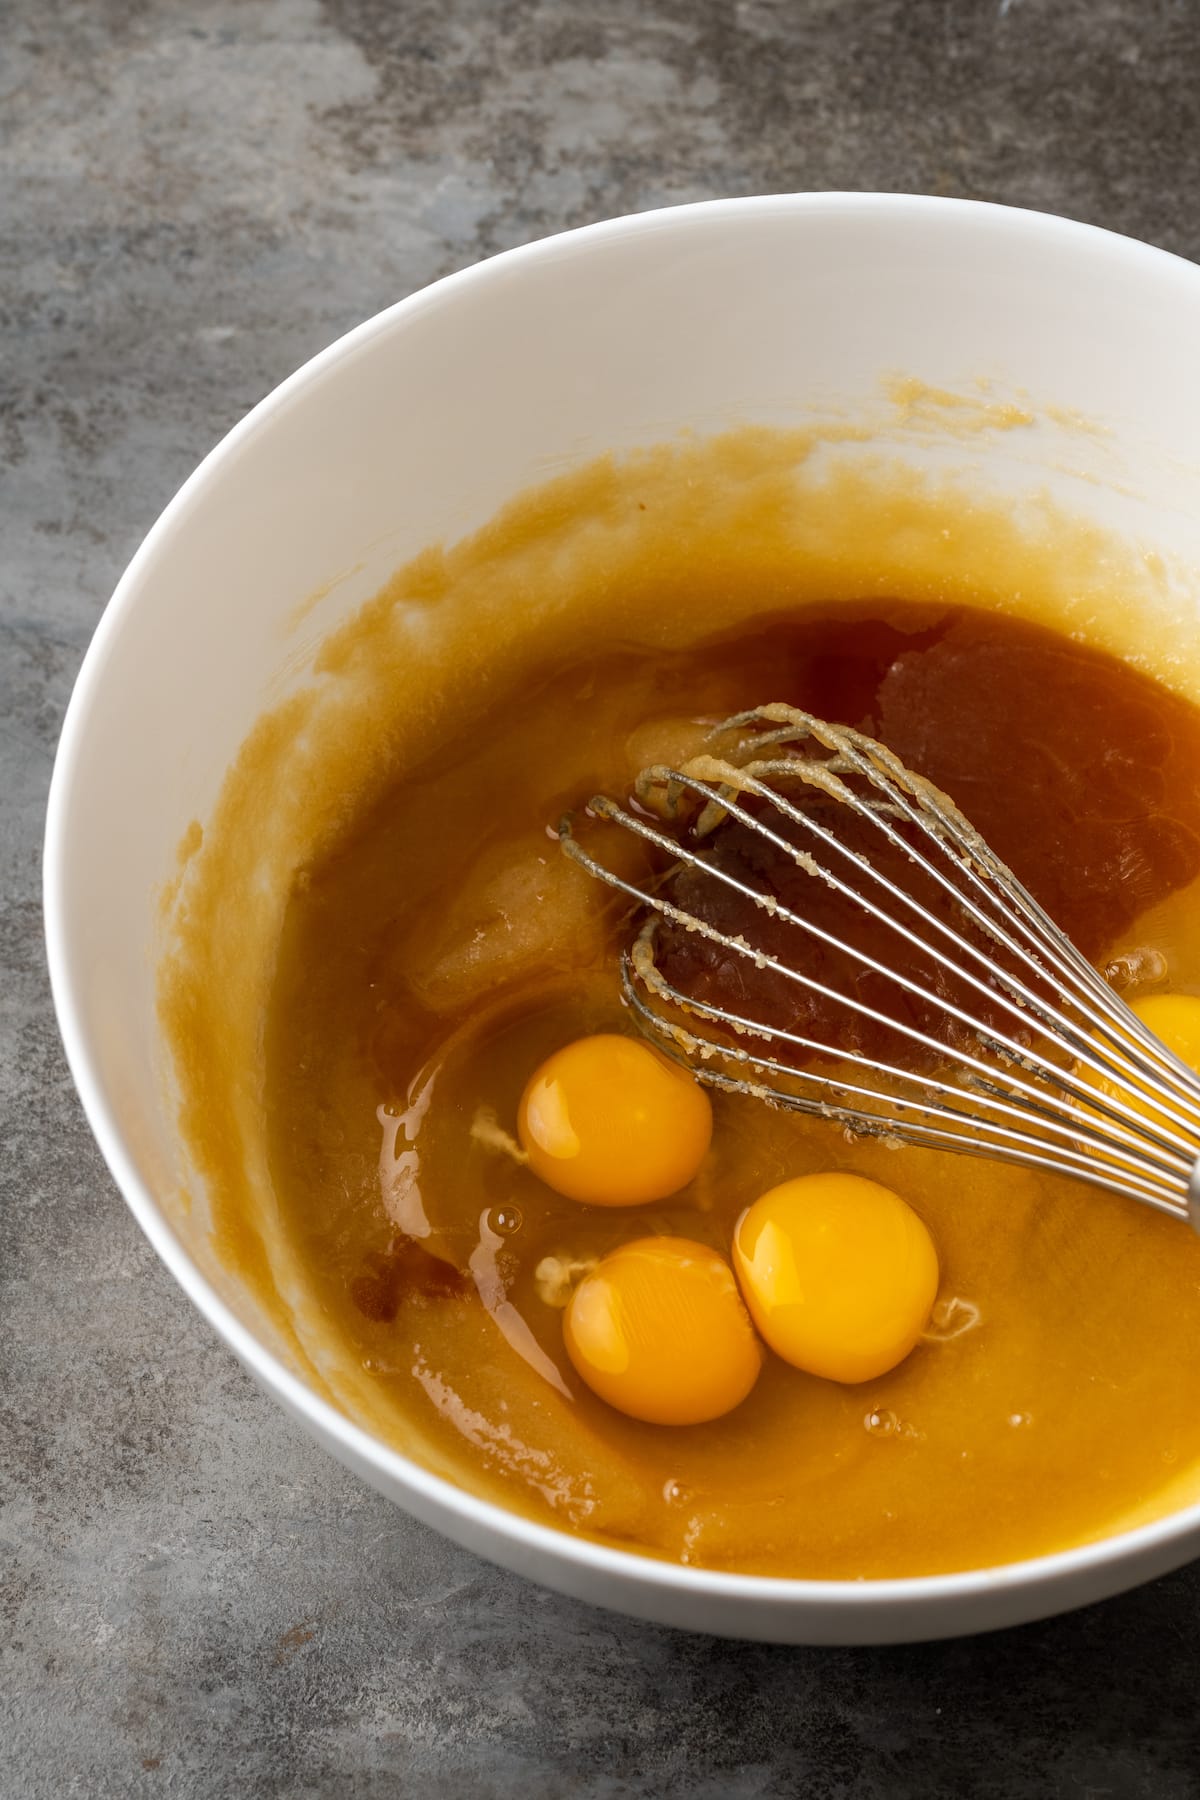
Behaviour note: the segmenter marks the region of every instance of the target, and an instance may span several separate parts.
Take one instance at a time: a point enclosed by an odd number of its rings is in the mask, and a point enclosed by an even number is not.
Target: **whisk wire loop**
[[[635,901],[647,918],[622,966],[623,994],[643,1029],[711,1086],[836,1120],[850,1131],[994,1158],[1076,1177],[1200,1224],[1200,1080],[1159,1041],[1065,936],[947,797],[871,738],[779,704],[734,715],[711,735],[724,753],[699,756],[679,768],[656,764],[639,775],[632,807],[598,795],[588,807],[595,820],[622,828],[666,860],[641,884],[614,871],[582,844],[571,816],[558,827],[562,847],[585,871]],[[683,939],[693,935],[773,982],[851,1020],[849,1041],[826,1039],[685,991],[666,978],[658,961],[663,926]],[[746,903],[748,919],[764,918],[916,1003],[922,1024],[884,1009],[779,953],[780,933],[772,929],[769,948],[745,930],[724,930],[672,897],[680,879],[712,883]],[[896,963],[831,927],[713,857],[713,844],[730,822],[775,857],[836,895],[850,921],[864,917],[885,928],[900,955]],[[863,821],[891,853],[887,868],[829,820]],[[856,1037],[867,1027],[911,1048],[894,1063],[866,1053]],[[897,857],[926,893],[913,892],[895,872]],[[799,802],[815,795],[822,817]]]
[[[770,911],[779,922],[792,925],[939,1009],[1019,1066],[1027,1059],[1021,1042],[982,1023],[970,1013],[756,889],[603,796],[592,801],[594,813],[643,839]],[[871,1023],[893,1029],[927,1052],[944,1053],[944,1045],[930,1035],[755,949],[743,939],[722,933],[661,897],[620,885],[659,914],[820,997],[840,1005]],[[1158,1125],[1117,1096],[1108,1097],[1075,1079],[1068,1070],[1057,1070],[1059,1084],[1078,1104],[1100,1110],[1119,1127],[1131,1121],[1137,1132],[1124,1138],[1134,1148],[1148,1136],[1177,1151],[1188,1168],[1192,1162],[1189,1139]],[[894,930],[914,948],[930,951],[948,972],[1024,1019],[1019,1003],[996,991],[826,870],[818,873],[834,889]],[[1022,984],[1017,986],[1030,997],[1030,1007],[1062,1028],[1045,1030],[1046,1040],[1107,1080],[1136,1078],[1138,1071],[1132,1059],[1119,1068],[1097,1056],[1089,1039],[1070,1029]],[[693,792],[759,833],[764,839],[807,866],[792,844],[708,783],[676,770],[657,768],[645,772]],[[816,830],[898,897],[916,906],[934,925],[942,923],[852,850],[817,825]],[[776,802],[783,815],[805,825],[813,823],[754,776],[747,780],[748,790]],[[982,1081],[994,1073],[994,1063],[960,1050],[959,1061]],[[582,853],[567,832],[566,848],[595,875],[606,873]],[[1009,1083],[1034,1104],[1037,1089],[1012,1075]],[[760,1022],[753,1026],[743,1023],[740,1028],[768,1037],[776,1034]],[[695,1009],[695,1002],[675,993],[673,1003]],[[707,1009],[707,1016],[721,1018],[717,1009]],[[975,948],[953,933],[967,951]],[[804,1046],[819,1052],[823,1047],[811,1042]]]

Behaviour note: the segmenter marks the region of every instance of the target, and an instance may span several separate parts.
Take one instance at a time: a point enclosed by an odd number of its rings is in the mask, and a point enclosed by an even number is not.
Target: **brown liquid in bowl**
[[[1183,1227],[1080,1186],[927,1152],[847,1139],[835,1129],[718,1094],[713,1150],[693,1184],[665,1204],[624,1212],[580,1207],[551,1193],[505,1151],[523,1082],[546,1053],[587,1030],[631,1028],[618,1002],[615,959],[629,927],[624,911],[563,858],[546,827],[593,791],[625,791],[639,767],[698,749],[705,723],[765,700],[783,700],[878,736],[949,794],[1090,957],[1137,948],[1140,919],[1152,918],[1152,955],[1128,966],[1182,991],[1200,991],[1195,885],[1200,873],[1200,713],[1119,661],[997,614],[865,600],[824,617],[819,608],[683,651],[610,648],[591,660],[544,666],[390,790],[298,884],[289,906],[267,1031],[267,1087],[274,1182],[313,1290],[380,1396],[398,1439],[416,1418],[462,1483],[549,1522],[693,1564],[775,1574],[851,1577],[923,1573],[999,1562],[1101,1535],[1200,1455],[1193,1344],[1200,1315],[1200,1247]],[[727,1249],[736,1216],[759,1192],[794,1173],[851,1168],[899,1190],[928,1222],[944,1276],[930,1339],[890,1375],[856,1388],[816,1380],[772,1358],[747,1403],[713,1425],[659,1429],[619,1416],[581,1386],[561,1347],[561,1286],[575,1266],[630,1238],[663,1230]]]

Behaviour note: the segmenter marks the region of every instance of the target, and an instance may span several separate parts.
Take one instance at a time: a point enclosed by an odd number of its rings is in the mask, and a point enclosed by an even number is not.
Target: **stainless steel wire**
[[[655,872],[634,880],[607,865],[570,815],[558,827],[562,848],[589,873],[637,902],[642,916],[622,960],[623,994],[644,1031],[710,1085],[832,1120],[855,1132],[996,1159],[1078,1178],[1186,1219],[1200,1231],[1200,1079],[1165,1047],[1072,944],[947,797],[871,738],[783,705],[768,705],[734,716],[712,734],[713,751],[675,768],[657,765],[641,772],[630,805],[597,795],[588,807],[589,820],[630,833],[658,855]],[[765,1016],[768,1009],[720,1005],[669,980],[661,967],[664,933],[678,942],[697,937],[784,991],[793,986],[826,1010],[897,1044],[905,1054],[886,1058]],[[712,853],[722,830],[740,827],[786,867],[838,896],[834,930],[794,902],[786,904],[759,870],[724,863]],[[771,950],[744,929],[725,930],[677,902],[679,880],[719,884],[746,904],[746,917],[770,919]],[[813,948],[866,975],[900,1002],[895,1011],[821,978],[813,965]],[[875,939],[857,943],[852,925],[869,918]],[[779,954],[780,926],[795,954]]]

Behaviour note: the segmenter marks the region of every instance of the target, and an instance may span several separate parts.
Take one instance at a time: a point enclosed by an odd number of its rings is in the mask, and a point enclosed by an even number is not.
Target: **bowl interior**
[[[263,1379],[327,1435],[302,1390],[287,1383],[278,1334],[210,1253],[203,1200],[182,1161],[154,997],[161,894],[190,823],[209,817],[225,773],[256,718],[312,676],[314,648],[416,551],[472,530],[519,490],[599,454],[747,424],[876,421],[891,453],[923,469],[961,469],[991,495],[1041,492],[1159,555],[1163,595],[1177,604],[1199,562],[1200,271],[1152,250],[1058,220],[979,206],[892,197],[811,196],[686,208],[598,227],[508,255],[440,284],[365,325],[283,385],[209,457],[150,533],[106,614],[73,700],[55,774],[46,863],[48,945],[64,1038],[91,1120],[133,1206],[169,1262]],[[342,1436],[339,1447],[371,1477],[445,1524],[445,1499],[393,1454]],[[850,1635],[915,1635],[910,1606],[904,1631],[861,1624]],[[476,1541],[494,1550],[497,1525],[481,1508]],[[681,1582],[646,1564],[645,1582],[663,1592]],[[538,1539],[530,1565],[546,1574],[546,1546]]]

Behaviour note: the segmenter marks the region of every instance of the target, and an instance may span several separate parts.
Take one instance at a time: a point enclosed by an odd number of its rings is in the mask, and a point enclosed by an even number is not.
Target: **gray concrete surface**
[[[985,1640],[880,1653],[772,1650],[667,1634],[551,1597],[450,1547],[376,1498],[310,1446],[241,1374],[142,1243],[93,1147],[60,1056],[43,967],[38,885],[41,821],[54,744],[75,671],[114,580],[158,510],[210,444],[283,375],[345,328],[435,276],[528,237],[627,210],[712,195],[837,186],[971,195],[1059,210],[1200,257],[1200,13],[1194,0],[739,0],[397,0],[4,0],[0,8],[0,635],[0,1795],[394,1796],[443,1800],[765,1800],[769,1797],[1039,1795],[1177,1800],[1200,1793],[1200,1567],[1084,1614]]]

